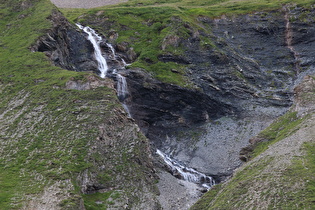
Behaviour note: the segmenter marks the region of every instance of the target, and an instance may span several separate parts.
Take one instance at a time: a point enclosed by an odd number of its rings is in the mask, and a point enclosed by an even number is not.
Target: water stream
[[[295,64],[296,74],[299,74],[300,72],[300,56],[298,52],[295,49],[292,43],[293,41],[293,30],[291,26],[289,14],[290,10],[289,7],[285,6],[283,8],[285,12],[284,18],[286,22],[285,33],[285,40],[287,47],[292,53],[294,57],[295,60]]]
[[[178,178],[181,179],[198,184],[208,189],[210,189],[215,183],[214,179],[211,177],[197,171],[191,168],[185,167],[180,162],[173,159],[159,150],[157,150],[157,154],[159,154],[163,159],[165,163],[169,166],[171,170],[173,175]],[[88,39],[92,44],[94,48],[95,59],[97,60],[98,64],[98,68],[101,73],[100,75],[103,79],[107,76],[108,66],[106,60],[102,54],[102,49],[101,51],[100,43],[103,41],[101,36],[98,35],[94,30],[89,27],[84,27],[79,24],[75,24],[83,31],[88,34]],[[111,75],[116,77],[117,83],[117,95],[127,113],[129,117],[131,117],[130,112],[127,105],[124,103],[129,94],[128,91],[128,87],[126,79],[127,78],[122,75],[115,69],[111,72]],[[105,44],[110,48],[112,55],[114,59],[120,59],[123,64],[123,68],[128,65],[123,59],[116,55],[115,50],[111,44],[107,43]]]
[[[157,149],[157,154],[163,158],[164,162],[168,165],[171,170],[172,174],[176,177],[183,180],[198,184],[208,189],[210,189],[214,184],[215,186],[215,180],[211,177],[197,171],[191,168],[185,166],[178,161],[174,159]]]
[[[107,73],[108,67],[106,60],[103,56],[102,53],[100,46],[101,40],[102,42],[102,37],[97,34],[93,29],[87,26],[85,27],[79,24],[76,24],[78,27],[86,33],[88,34],[88,39],[92,44],[94,48],[94,53],[96,61],[97,59],[98,64],[98,68],[100,72],[101,72],[100,77],[105,78]]]
[[[131,114],[128,107],[125,103],[125,99],[127,98],[129,93],[128,90],[127,84],[126,77],[118,73],[117,74],[115,70],[114,69],[113,74],[117,75],[116,76],[117,82],[117,94],[118,98],[121,102],[123,106],[129,117],[131,117]]]
[[[94,52],[95,58],[98,64],[98,68],[100,72],[101,72],[100,77],[105,78],[107,74],[108,68],[107,62],[103,55],[102,56],[102,51],[100,45],[100,44],[103,40],[102,37],[97,34],[93,29],[89,27],[85,27],[79,24],[75,24],[83,31],[88,34],[88,39],[92,44],[94,48]],[[128,96],[128,92],[126,78],[119,73],[114,69],[111,76],[115,76],[117,81],[117,95],[123,106],[125,110],[128,114],[128,116],[131,116],[128,107],[124,102],[124,101]],[[113,58],[114,59],[118,58],[112,45],[108,43],[106,43],[106,44],[110,50]],[[125,61],[121,58],[123,65],[123,69],[127,65]]]

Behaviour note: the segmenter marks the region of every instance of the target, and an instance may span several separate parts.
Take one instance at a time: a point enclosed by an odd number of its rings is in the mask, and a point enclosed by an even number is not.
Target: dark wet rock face
[[[175,85],[163,83],[151,78],[150,76],[139,69],[135,70],[129,70],[127,75],[129,91],[131,96],[128,100],[128,104],[130,105],[130,109],[135,119],[139,120],[139,124],[143,124],[141,121],[147,124],[148,127],[175,128],[183,126],[189,126],[200,123],[206,122],[211,119],[234,113],[232,107],[221,103],[207,95],[199,91],[183,88]]]
[[[36,44],[32,47],[32,51],[38,51],[43,52],[50,58],[54,65],[59,66],[65,69],[76,71],[92,71],[98,73],[97,64],[93,55],[94,50],[92,45],[86,38],[85,34],[80,32],[63,17],[59,12],[55,12],[50,18],[54,26],[47,34],[39,39]]]
[[[243,114],[249,114],[248,106],[252,105],[268,107],[269,106],[290,106],[292,94],[288,88],[290,88],[297,72],[292,67],[294,62],[294,58],[285,43],[285,22],[281,14],[258,14],[253,15],[247,15],[213,20],[202,17],[198,20],[206,27],[210,27],[213,33],[212,41],[214,42],[217,48],[201,49],[200,44],[193,44],[193,40],[188,40],[191,47],[187,49],[186,54],[192,64],[190,67],[193,79],[208,95],[215,95],[217,99],[234,106],[243,108]]]

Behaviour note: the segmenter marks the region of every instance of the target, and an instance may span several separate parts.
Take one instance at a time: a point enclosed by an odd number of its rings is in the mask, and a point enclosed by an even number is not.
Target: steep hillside
[[[155,197],[156,190],[154,186],[156,179],[150,156],[147,139],[139,132],[139,128],[128,117],[117,98],[113,82],[108,79],[102,79],[91,73],[80,73],[66,70],[53,66],[44,53],[30,51],[38,39],[51,31],[55,23],[53,17],[57,10],[49,1],[1,1],[0,68],[0,146],[0,209],[93,209],[120,208],[124,206],[131,208],[145,208],[154,209],[157,204]],[[72,87],[85,87],[78,91]]]

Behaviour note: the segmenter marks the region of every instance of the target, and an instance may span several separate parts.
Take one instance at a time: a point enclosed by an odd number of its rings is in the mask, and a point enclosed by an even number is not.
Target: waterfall
[[[211,177],[197,171],[191,168],[186,167],[181,164],[177,161],[171,158],[159,150],[157,150],[157,154],[161,156],[166,164],[170,167],[173,175],[178,178],[194,183],[198,184],[206,188],[206,189],[210,189],[215,183],[214,179]],[[95,58],[98,63],[98,68],[101,73],[100,76],[105,79],[108,69],[106,60],[103,56],[101,51],[100,44],[102,41],[102,37],[97,34],[92,28],[88,27],[84,27],[79,24],[75,24],[83,31],[88,34],[88,39],[92,44],[94,48],[94,52]],[[131,117],[128,107],[124,102],[128,96],[128,90],[126,78],[114,69],[111,76],[115,76],[117,81],[117,94],[118,98],[122,104],[129,117]],[[120,58],[124,68],[125,67],[128,66],[124,59],[116,55],[115,50],[111,44],[107,43],[106,44],[111,51],[114,60]]]
[[[102,37],[97,34],[92,28],[86,26],[86,27],[81,26],[83,25],[77,24],[76,24],[78,27],[86,33],[88,34],[88,39],[92,44],[94,48],[94,53],[96,61],[97,59],[98,64],[98,68],[100,72],[101,72],[100,77],[105,78],[107,73],[108,68],[106,60],[103,56],[101,51],[100,44],[101,40],[102,42]]]
[[[186,167],[181,164],[177,161],[169,157],[169,156],[157,149],[157,154],[162,157],[165,163],[169,166],[171,170],[173,175],[178,178],[191,182],[198,184],[208,189],[210,189],[214,184],[215,186],[215,182],[213,178],[197,171],[191,168]]]
[[[125,67],[130,65],[132,64],[127,64],[125,60],[122,58],[121,59]]]
[[[105,44],[110,48],[110,49],[114,58],[116,58],[115,50],[114,49],[112,45],[108,43]]]
[[[116,77],[117,77],[117,93],[118,97],[121,101],[125,101],[124,100],[127,96],[128,92],[126,78],[120,74],[118,73]]]
[[[114,69],[113,74],[116,75],[117,83],[117,94],[118,98],[121,102],[123,106],[129,117],[131,117],[131,115],[128,107],[124,102],[125,100],[128,96],[128,91],[126,77],[116,72]]]
[[[89,27],[85,27],[79,24],[75,24],[83,31],[88,34],[88,39],[92,44],[94,48],[94,51],[95,57],[98,63],[98,68],[100,72],[101,72],[100,77],[105,78],[108,70],[108,66],[106,60],[103,56],[101,51],[100,44],[102,40],[102,37],[97,34],[93,29]],[[123,106],[125,110],[128,114],[128,116],[131,116],[128,108],[124,101],[128,96],[128,92],[126,78],[120,74],[114,69],[112,75],[115,75],[117,80],[117,95]],[[115,50],[111,44],[107,43],[106,44],[111,51],[112,55],[114,59],[117,58],[115,51]],[[127,66],[126,62],[121,58],[123,65],[123,67]]]

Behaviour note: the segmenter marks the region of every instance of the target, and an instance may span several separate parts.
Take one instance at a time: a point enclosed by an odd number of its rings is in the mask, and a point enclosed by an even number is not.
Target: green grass
[[[84,205],[87,210],[91,210],[106,209],[106,205],[108,201],[106,200],[111,197],[112,192],[108,192],[104,193],[100,193],[88,194],[83,196],[85,201]]]
[[[267,140],[263,142],[260,142],[256,145],[255,146],[254,150],[251,155],[251,159],[257,156],[263,152],[271,145],[291,135],[296,131],[299,129],[299,125],[306,119],[306,117],[302,118],[298,118],[296,112],[289,112],[279,118],[274,122],[258,135],[258,137]]]
[[[279,170],[278,173],[268,173],[268,165],[278,161],[276,159],[268,158],[261,159],[260,161],[253,164],[250,164],[235,174],[228,183],[219,184],[204,195],[197,203],[193,205],[192,210],[211,209],[242,209],[251,207],[255,207],[255,202],[260,202],[256,207],[261,207],[264,200],[269,200],[265,207],[267,209],[315,209],[315,180],[314,176],[315,170],[315,146],[314,142],[304,143],[302,150],[305,154],[305,155],[293,158],[292,164],[284,170]],[[248,191],[252,188],[254,188],[256,195],[248,194]],[[249,202],[252,198],[253,203]],[[256,199],[258,195],[259,200]]]
[[[119,36],[115,43],[128,42],[138,56],[138,59],[129,67],[140,67],[152,73],[155,77],[164,82],[177,84],[183,86],[187,86],[188,80],[185,76],[185,72],[183,65],[172,62],[165,63],[158,60],[159,55],[170,53],[174,55],[181,55],[183,46],[175,46],[168,45],[163,51],[161,47],[166,36],[176,36],[184,38],[188,38],[191,32],[190,29],[185,28],[183,23],[186,22],[180,17],[180,13],[178,10],[167,7],[157,7],[155,8],[135,8],[131,10],[128,8],[110,9],[100,15],[96,15],[99,10],[91,10],[80,18],[76,18],[77,13],[73,15],[72,10],[64,13],[74,22],[80,22],[86,25],[91,25],[106,36],[107,36],[108,31],[113,30],[119,32]],[[93,21],[96,17],[108,21],[108,22],[99,21],[101,22],[93,26]],[[177,22],[172,21],[175,15],[179,17]],[[181,73],[175,73],[170,70],[175,69]]]
[[[191,210],[212,209],[242,209],[243,204],[247,202],[242,196],[248,192],[248,190],[253,183],[252,183],[261,172],[272,160],[272,158],[264,160],[253,166],[248,166],[238,173],[236,173],[234,177],[226,185],[220,184],[216,186],[204,195],[197,203],[192,206]]]
[[[194,1],[190,0],[172,0],[168,1],[146,0],[129,0],[128,2],[110,6],[108,7],[133,7],[131,8],[138,7],[157,7],[164,6],[184,8],[202,8],[211,9],[217,12],[221,11],[221,13],[228,13],[251,12],[255,10],[262,10],[279,8],[285,4],[291,4],[295,3],[300,6],[308,6],[314,3],[312,0],[280,0],[276,1],[266,0],[237,0],[239,1],[231,0],[198,0]]]

